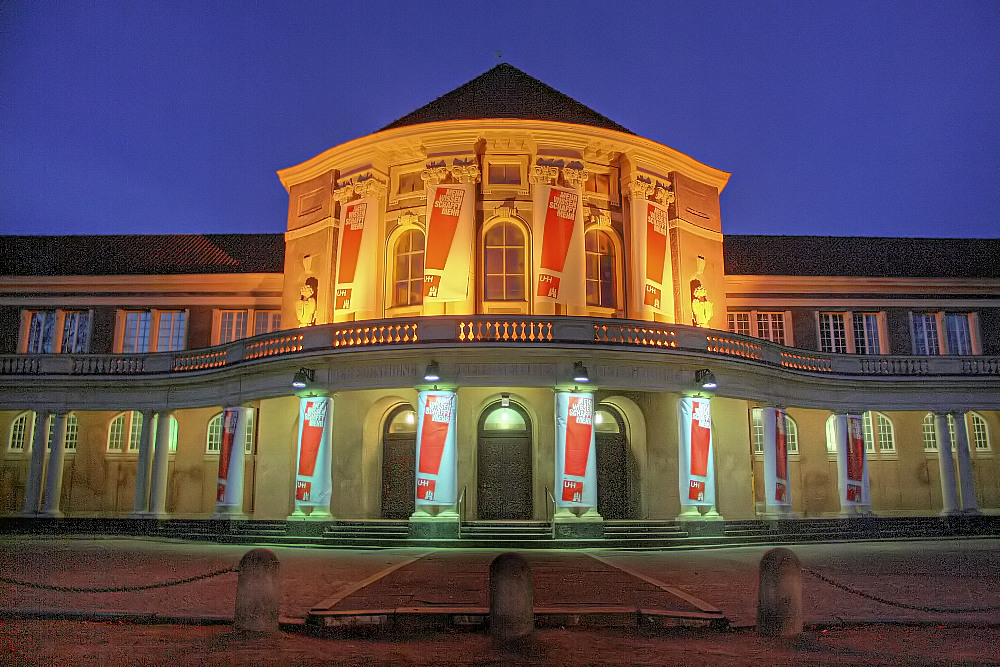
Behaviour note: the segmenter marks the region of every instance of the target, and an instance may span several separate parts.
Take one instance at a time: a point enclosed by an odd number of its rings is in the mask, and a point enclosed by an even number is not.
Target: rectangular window
[[[728,327],[730,332],[742,335],[758,337],[782,345],[792,345],[791,338],[791,330],[784,325],[789,314],[785,312],[752,311],[735,311],[727,313]]]
[[[918,355],[935,355],[940,354],[940,349],[937,331],[937,318],[935,313],[915,313],[913,316],[914,338],[915,353]]]
[[[489,184],[494,185],[521,185],[521,165],[517,163],[512,164],[500,163],[489,163],[488,176]]]
[[[157,351],[173,351],[185,349],[185,331],[186,313],[182,311],[158,311],[159,324],[156,347]]]
[[[273,311],[259,310],[254,313],[254,335],[259,335],[274,332],[280,330],[281,326],[280,321],[281,318],[280,311]]]
[[[757,312],[758,337],[783,345],[785,343],[784,320],[784,313],[778,312]]]
[[[115,348],[125,354],[138,354],[182,350],[186,348],[186,334],[187,312],[183,310],[151,310],[125,310],[119,312],[119,342]]]
[[[240,311],[222,311],[221,316],[219,340],[219,344],[223,344],[231,342],[238,339],[245,338],[247,334],[247,324],[248,314],[246,310]]]
[[[414,171],[412,172],[404,173],[399,176],[399,183],[397,191],[397,195],[402,195],[424,191],[424,184],[421,175],[421,171]]]
[[[968,315],[963,313],[947,313],[944,318],[946,335],[947,353],[955,355],[971,355],[972,351],[971,334]]]
[[[819,326],[820,350],[824,352],[837,353],[847,353],[848,350],[846,330],[843,313],[819,313]]]
[[[89,352],[90,311],[63,311],[63,324],[60,351],[64,353],[75,353],[80,354]]]
[[[151,311],[129,311],[125,313],[124,333],[122,341],[122,352],[126,354],[137,353],[149,353],[149,339],[151,315]]]
[[[861,354],[881,354],[881,349],[879,331],[879,317],[877,313],[860,313],[854,312],[852,318],[853,322],[854,344],[855,352]]]
[[[912,314],[913,352],[917,355],[973,355],[979,353],[975,336],[976,313],[919,312]]]
[[[748,336],[752,335],[750,328],[750,313],[746,312],[731,312],[727,314],[728,320],[728,328],[731,333]]]
[[[55,350],[55,332],[56,312],[52,310],[29,312],[29,328],[26,354],[52,354]]]
[[[597,194],[607,197],[611,197],[611,177],[609,173],[592,173],[589,174],[586,184],[586,192]]]

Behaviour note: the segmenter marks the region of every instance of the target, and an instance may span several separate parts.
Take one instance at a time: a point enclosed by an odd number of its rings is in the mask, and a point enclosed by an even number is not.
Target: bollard
[[[489,576],[489,602],[490,608],[489,625],[494,644],[501,647],[510,647],[528,639],[534,630],[533,594],[530,568],[526,560],[518,553],[508,552],[499,555],[491,561]]]
[[[234,620],[235,630],[265,634],[274,634],[278,632],[278,617],[280,598],[278,581],[279,569],[279,562],[273,551],[267,549],[257,548],[247,552],[241,560],[238,569],[238,580]]]
[[[794,637],[801,633],[803,628],[801,564],[795,553],[786,548],[775,548],[766,552],[761,559],[759,577],[757,627],[758,634],[766,636]]]

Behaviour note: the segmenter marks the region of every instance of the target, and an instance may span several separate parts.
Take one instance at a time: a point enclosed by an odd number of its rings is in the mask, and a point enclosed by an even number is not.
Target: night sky
[[[138,2],[0,0],[0,234],[283,232],[288,198],[275,173],[351,139],[365,135],[483,73],[503,59],[639,134],[733,174],[721,198],[725,233],[1000,237],[1000,1],[983,1],[589,2]]]

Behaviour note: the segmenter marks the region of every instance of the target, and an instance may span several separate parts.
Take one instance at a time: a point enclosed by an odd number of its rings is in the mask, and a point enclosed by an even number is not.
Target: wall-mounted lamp
[[[439,367],[437,361],[432,361],[427,365],[424,376],[424,380],[430,382],[435,382],[440,380]]]
[[[589,374],[587,369],[583,363],[579,361],[574,363],[573,372],[573,381],[581,383],[589,383]]]
[[[300,389],[307,387],[310,383],[314,382],[315,371],[314,369],[300,368],[294,375],[291,385],[293,388]]]
[[[696,383],[703,389],[714,389],[718,386],[714,374],[708,369],[703,369],[696,371],[695,376]]]

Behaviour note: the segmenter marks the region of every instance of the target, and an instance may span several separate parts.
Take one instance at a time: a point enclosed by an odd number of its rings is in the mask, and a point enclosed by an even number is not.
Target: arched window
[[[585,236],[586,268],[586,296],[588,305],[606,308],[617,308],[617,295],[616,258],[614,242],[608,233],[595,229],[587,232]]]
[[[863,415],[863,425],[865,446],[866,452],[872,453],[876,451],[876,440],[878,444],[878,451],[882,453],[892,453],[896,451],[894,439],[894,430],[891,422],[883,413],[867,411]]]
[[[977,452],[991,451],[988,427],[984,418],[977,413],[971,411],[972,434],[974,443],[974,447]]]
[[[424,234],[420,230],[412,229],[401,234],[396,241],[393,252],[393,306],[403,306],[416,305],[422,303],[422,287],[424,267]]]
[[[983,417],[976,412],[968,413],[972,428],[968,430],[973,448],[978,452],[990,450],[989,436],[987,424]],[[928,412],[923,419],[923,433],[924,449],[929,452],[937,451],[938,447],[934,413]],[[957,438],[955,428],[955,418],[950,413],[947,417],[952,448],[955,451],[957,444]]]
[[[211,454],[220,454],[221,448],[223,429],[223,412],[219,412],[209,420],[207,432],[206,453]],[[254,419],[255,411],[251,410],[248,415],[244,437],[244,454],[251,454],[253,451],[254,436],[255,430]]]
[[[763,412],[761,408],[753,408],[751,411],[751,430],[754,454],[763,454],[763,440],[764,436],[763,431]],[[798,449],[797,426],[796,422],[786,413],[785,417],[786,431],[786,443],[787,453],[791,455],[799,453]]]
[[[516,223],[509,221],[504,221],[491,225],[485,234],[484,245],[484,301],[524,301],[526,297],[525,287],[526,283],[525,238],[523,233]]]
[[[66,424],[66,437],[64,447],[64,451],[69,452],[75,452],[77,448],[78,434],[79,427],[77,417],[72,413],[67,415]],[[51,450],[54,438],[55,428],[57,421],[57,416],[53,415],[51,419],[49,433],[48,432],[47,450]]]
[[[938,447],[937,436],[935,424],[935,414],[930,412],[925,415],[922,426],[924,446],[925,451],[937,451]],[[949,434],[952,450],[954,451],[956,444],[955,421],[953,415],[948,414],[947,419]]]
[[[142,413],[137,411],[121,412],[113,418],[109,425],[107,451],[113,453],[122,453],[126,440],[128,443],[128,453],[138,452],[140,447],[143,418]],[[177,449],[177,433],[178,427],[176,417],[170,416],[170,432],[169,451],[174,453]]]
[[[26,443],[30,438],[33,431],[34,420],[35,416],[33,412],[27,411],[18,415],[12,422],[9,435],[8,448],[11,451],[24,451]]]

